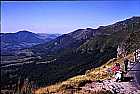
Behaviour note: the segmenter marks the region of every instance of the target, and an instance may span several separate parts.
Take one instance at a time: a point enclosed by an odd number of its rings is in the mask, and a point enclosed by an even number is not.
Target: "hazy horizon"
[[[77,29],[90,28],[97,28],[100,26],[104,26],[112,24],[116,22],[130,18],[134,16],[140,16],[140,1],[135,0],[137,1],[44,1],[37,2],[33,1],[19,1],[21,2],[16,1],[12,2],[4,1],[1,2],[1,33],[13,33],[22,30],[27,30],[36,33],[45,33],[52,34],[54,33],[63,34],[71,32]]]

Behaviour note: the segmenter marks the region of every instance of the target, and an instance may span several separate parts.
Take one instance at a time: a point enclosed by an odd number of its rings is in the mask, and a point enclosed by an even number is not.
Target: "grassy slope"
[[[123,58],[115,58],[111,59],[103,65],[102,66],[98,68],[94,68],[90,70],[87,71],[84,75],[80,75],[70,78],[65,81],[52,85],[49,86],[44,88],[39,88],[41,89],[36,90],[36,94],[41,94],[45,93],[49,91],[50,92],[62,92],[60,93],[65,92],[66,94],[67,90],[68,89],[77,88],[82,86],[86,83],[97,80],[103,80],[109,78],[109,74],[106,71],[107,69],[112,67],[115,63],[121,63],[119,64],[123,65]],[[133,54],[129,54],[128,56],[127,54],[127,58],[130,60],[134,59],[133,58]]]

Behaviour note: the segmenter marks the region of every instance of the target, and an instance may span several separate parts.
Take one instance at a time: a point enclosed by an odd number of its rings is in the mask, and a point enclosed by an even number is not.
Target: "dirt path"
[[[83,87],[82,86],[82,91],[90,91],[92,93],[93,92],[97,92],[102,90],[106,90],[104,91],[109,90],[114,94],[140,94],[140,87],[139,87],[135,84],[132,83],[134,82],[115,82],[111,80],[105,80],[102,82],[94,82],[87,84]]]

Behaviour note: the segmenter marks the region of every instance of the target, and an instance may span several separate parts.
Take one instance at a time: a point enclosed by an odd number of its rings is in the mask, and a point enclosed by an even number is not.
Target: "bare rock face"
[[[125,57],[125,53],[126,53],[124,48],[119,46],[118,45],[117,52],[117,57]]]

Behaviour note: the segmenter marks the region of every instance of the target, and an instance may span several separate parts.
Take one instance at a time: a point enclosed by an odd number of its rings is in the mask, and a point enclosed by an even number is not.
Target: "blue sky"
[[[16,32],[20,30],[28,30],[37,33],[68,33],[80,28],[96,28],[101,25],[108,25],[116,22],[122,20],[129,18],[133,16],[140,16],[140,1],[138,0],[130,1],[132,0],[124,1],[126,0],[120,1],[115,1],[111,0],[113,1],[36,1],[38,2],[32,1],[22,1],[18,2],[18,1],[11,2],[6,1],[2,1],[1,6],[1,32]]]

